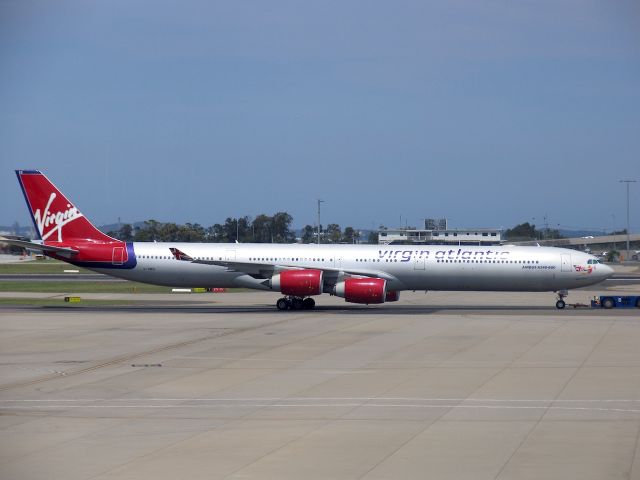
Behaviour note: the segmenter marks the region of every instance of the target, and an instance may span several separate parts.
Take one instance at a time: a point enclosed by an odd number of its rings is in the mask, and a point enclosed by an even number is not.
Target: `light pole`
[[[321,203],[324,203],[324,201],[318,198],[317,202],[317,206],[318,226],[318,234],[317,241],[318,245],[320,244],[321,216]]]
[[[626,185],[627,213],[626,211],[627,216],[626,218],[627,222],[626,231],[627,238],[626,245],[626,255],[625,260],[629,260],[630,242],[630,232],[629,217],[630,219],[629,212],[629,183],[636,183],[636,180],[626,179],[628,180],[619,180],[619,183],[625,183]]]

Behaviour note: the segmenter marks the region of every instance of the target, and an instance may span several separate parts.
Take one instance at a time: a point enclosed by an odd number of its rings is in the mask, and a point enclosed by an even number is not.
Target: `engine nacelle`
[[[388,302],[394,302],[399,300],[400,296],[400,292],[398,291],[388,291],[386,292],[385,301]]]
[[[334,295],[345,298],[345,301],[353,303],[370,304],[375,304],[384,303],[387,295],[386,288],[386,280],[378,278],[348,278],[341,282],[337,283],[334,290]]]
[[[273,276],[271,280],[271,285],[272,289],[277,290],[286,295],[302,297],[314,295],[318,295],[322,293],[324,284],[322,271],[313,269],[305,269],[303,270],[285,270]]]

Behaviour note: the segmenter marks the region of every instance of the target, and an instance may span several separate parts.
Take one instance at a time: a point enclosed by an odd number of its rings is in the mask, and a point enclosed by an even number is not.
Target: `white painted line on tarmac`
[[[580,403],[597,402],[608,403],[640,403],[640,399],[503,399],[481,398],[462,398],[404,397],[249,397],[146,397],[142,398],[87,398],[65,399],[0,399],[0,403],[37,402],[143,402],[181,402],[196,401],[225,402],[266,402],[271,401],[275,402],[298,401],[358,401],[365,402],[374,401],[378,402],[387,401],[430,402],[484,402],[491,403],[495,402],[550,403],[561,403],[565,402]]]
[[[222,408],[323,408],[351,408],[358,407],[362,408],[437,409],[479,409],[502,410],[545,410],[568,411],[586,411],[612,413],[640,413],[640,409],[607,408],[591,407],[530,406],[520,405],[479,405],[439,404],[391,404],[347,403],[324,403],[304,404],[286,403],[282,404],[274,403],[254,403],[250,404],[179,405],[100,405],[52,405],[30,406],[10,406],[4,408],[10,410],[31,410],[54,409],[198,409],[207,408],[211,409]]]
[[[591,412],[639,414],[640,410],[640,399],[513,399],[457,398],[399,397],[280,397],[156,397],[154,398],[84,398],[68,399],[0,399],[0,406],[5,410],[110,409],[218,409],[245,408],[356,408],[399,409],[441,409],[528,410]],[[623,409],[621,404],[631,404]]]

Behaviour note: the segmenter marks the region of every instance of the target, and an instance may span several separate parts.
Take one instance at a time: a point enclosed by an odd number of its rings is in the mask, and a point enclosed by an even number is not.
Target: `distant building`
[[[446,218],[437,219],[427,218],[425,220],[425,230],[438,231],[443,231],[448,229],[448,223]]]
[[[474,245],[495,245],[501,243],[501,230],[485,228],[448,228],[448,224],[446,219],[425,219],[425,229],[407,228],[390,229],[382,227],[378,230],[378,244],[450,244],[461,245],[465,244]]]

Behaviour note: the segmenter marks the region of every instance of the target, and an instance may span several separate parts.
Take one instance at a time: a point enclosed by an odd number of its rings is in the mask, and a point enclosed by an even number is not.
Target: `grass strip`
[[[0,281],[0,291],[11,292],[31,292],[54,293],[171,293],[171,287],[157,286],[134,282],[94,281],[89,282],[71,281],[67,282],[63,281]]]
[[[52,306],[74,308],[85,306],[128,306],[137,304],[140,301],[132,300],[106,300],[84,299],[79,303],[70,303],[64,302],[64,298],[55,299],[23,298],[0,298],[0,306]]]
[[[51,281],[9,281],[0,281],[0,292],[28,292],[68,294],[85,293],[171,293],[172,287],[151,285],[142,283],[126,281]],[[176,297],[183,295],[201,295],[204,297],[215,296],[217,293],[184,293],[186,294],[175,293]],[[251,290],[244,288],[231,288],[226,290],[227,293],[233,293],[246,292]]]
[[[79,274],[83,274],[96,273],[89,270],[56,260],[36,260],[34,261],[27,261],[12,263],[4,263],[0,264],[0,274],[22,274],[26,275],[33,274],[63,274],[65,270],[79,270]]]

